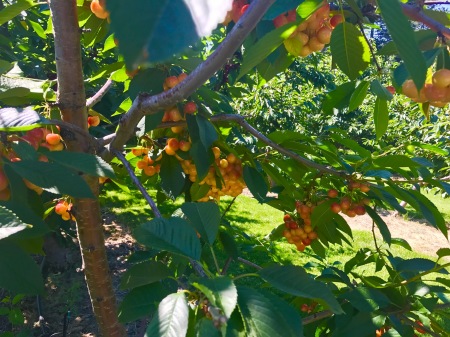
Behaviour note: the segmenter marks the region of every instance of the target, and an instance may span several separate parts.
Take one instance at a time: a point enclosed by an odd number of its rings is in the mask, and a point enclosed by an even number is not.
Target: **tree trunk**
[[[118,322],[116,300],[112,285],[105,247],[99,201],[95,199],[76,199],[74,203],[74,212],[76,217],[78,237],[83,261],[84,271],[94,313],[96,317],[101,335],[107,337],[126,337],[125,328]],[[80,31],[77,18],[76,0],[49,0],[54,32],[56,64],[58,89],[58,104],[63,120],[82,128],[87,131],[87,116],[81,57]],[[92,153],[88,140],[72,133],[67,130],[61,129],[61,134],[69,151],[84,152]],[[84,176],[86,181],[97,198],[98,195],[98,177]]]

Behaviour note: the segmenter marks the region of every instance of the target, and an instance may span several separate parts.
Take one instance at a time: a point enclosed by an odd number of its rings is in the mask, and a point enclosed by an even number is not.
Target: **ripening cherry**
[[[188,152],[190,150],[191,146],[191,142],[183,140],[182,140],[180,141],[179,142],[179,149],[184,152]]]
[[[46,142],[51,145],[55,145],[60,143],[61,142],[61,138],[59,134],[54,133],[50,133],[46,135]]]
[[[217,147],[212,147],[212,149],[215,159],[219,159],[220,157],[221,150]]]
[[[353,211],[357,214],[355,215],[364,215],[366,212],[365,207],[361,205],[357,205],[353,207]]]
[[[173,126],[172,128],[171,126],[171,130],[174,134],[178,134],[181,133],[184,129],[184,127],[182,126]]]
[[[55,213],[61,215],[66,212],[68,211],[68,205],[67,201],[63,200],[60,200],[55,206]]]
[[[163,83],[164,88],[170,89],[174,87],[179,83],[179,78],[178,80],[177,76],[170,76],[165,79],[164,84]]]
[[[180,83],[186,79],[188,75],[187,74],[183,72],[183,74],[182,72],[179,76],[178,74],[177,80],[178,78],[178,83]]]
[[[227,160],[228,159],[220,159],[219,164],[220,167],[223,168],[227,168],[229,164]]]
[[[98,1],[100,0],[92,0],[90,7],[91,10],[95,16],[101,19],[105,19],[109,16],[109,12],[106,10],[104,0]]]
[[[345,197],[341,199],[340,206],[342,211],[346,211],[350,208],[351,204],[351,202],[349,198],[347,197]]]
[[[98,116],[89,116],[88,119],[88,126],[92,126],[94,127],[99,125],[100,123],[100,117]]]
[[[332,189],[328,190],[327,194],[329,198],[337,198],[339,194],[337,190],[335,189]]]
[[[332,16],[330,20],[330,25],[334,28],[339,24],[343,22],[344,22],[344,17],[342,15],[338,14],[337,14],[333,16]]]
[[[365,183],[361,183],[360,188],[361,192],[362,192],[366,193],[370,191],[370,185]]]
[[[191,101],[192,102],[188,102],[184,105],[183,110],[185,114],[194,114],[198,109],[196,103]]]
[[[170,147],[173,151],[177,151],[179,148],[179,143],[178,139],[174,138],[171,138],[167,139],[167,147]]]
[[[331,39],[332,29],[326,26],[324,26],[318,30],[316,34],[318,41],[323,44],[329,44]]]
[[[156,168],[153,166],[146,166],[143,170],[145,175],[150,176],[150,177],[156,174]]]
[[[0,191],[2,191],[6,189],[8,187],[9,183],[6,175],[2,169],[0,169]]]
[[[434,73],[432,77],[432,81],[433,85],[434,85],[441,88],[445,88],[450,87],[450,70],[448,69],[439,69]]]

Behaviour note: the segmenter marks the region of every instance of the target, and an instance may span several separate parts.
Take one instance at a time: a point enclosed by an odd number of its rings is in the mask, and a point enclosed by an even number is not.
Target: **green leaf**
[[[303,327],[301,322],[301,318],[298,311],[276,296],[265,292],[263,293],[252,288],[241,286],[238,289],[238,304],[246,329],[246,336],[251,337],[303,337]]]
[[[223,276],[210,279],[202,278],[198,282],[194,282],[193,285],[195,287],[205,294],[208,299],[212,305],[222,310],[222,311],[227,318],[230,317],[237,303],[237,299],[238,295],[236,288],[233,282],[230,278]]]
[[[366,211],[367,213],[373,220],[377,226],[382,236],[384,241],[390,246],[392,241],[391,240],[391,234],[389,230],[389,229],[384,221],[371,207],[367,206],[365,206]]]
[[[345,22],[338,25],[334,30],[331,37],[330,46],[333,59],[342,71],[352,80],[353,80],[360,76],[370,63],[371,57],[369,45],[359,30],[352,24]]]
[[[374,111],[374,115],[375,131],[377,139],[378,141],[386,132],[388,127],[389,119],[389,113],[388,108],[387,101],[378,97],[377,98],[375,104]]]
[[[393,99],[393,95],[388,91],[384,85],[382,85],[378,79],[376,79],[371,82],[371,89],[374,94],[379,98],[386,101],[389,101]]]
[[[367,94],[368,89],[370,84],[369,82],[364,80],[360,82],[352,94],[350,98],[349,107],[349,111],[352,111],[359,107],[363,102]]]
[[[36,161],[29,161],[23,160],[18,162],[6,163],[4,165],[9,167],[19,175],[28,180],[32,183],[52,193],[69,195],[73,197],[84,198],[93,198],[94,196],[88,185],[81,176],[59,164],[55,163]]]
[[[145,261],[132,266],[131,266],[122,276],[120,285],[121,289],[130,289],[156,282],[166,278],[171,275],[170,269],[164,264],[160,262],[152,261]]]
[[[278,74],[282,72],[290,66],[294,61],[295,57],[289,54],[284,47],[280,47],[272,53],[274,54],[277,53],[279,54],[273,62],[270,62],[268,58],[260,62],[257,67],[258,73],[262,79],[258,82],[258,87],[262,86]]]
[[[444,257],[445,256],[450,256],[450,248],[440,248],[436,253],[436,255],[440,258]]]
[[[45,154],[47,158],[63,166],[70,168],[70,169],[83,172],[93,176],[102,177],[108,177],[112,179],[116,178],[114,171],[110,165],[101,158],[95,155],[84,153],[64,151],[54,151],[52,152],[46,152]]]
[[[254,197],[261,203],[265,202],[267,198],[266,198],[269,188],[264,178],[258,170],[252,167],[245,165],[243,170],[243,174],[244,180],[247,186]]]
[[[161,168],[160,172],[161,182],[161,187],[166,195],[173,199],[179,196],[183,190],[185,182],[185,177],[180,163],[175,156],[170,156],[164,153],[161,160]]]
[[[150,315],[157,308],[157,304],[165,297],[169,294],[168,290],[159,283],[150,284],[132,289],[124,298],[120,305],[118,314],[120,322],[124,323],[131,322],[143,317]]]
[[[197,321],[196,328],[196,337],[220,337],[222,336],[219,331],[214,325],[213,320],[204,317]]]
[[[137,97],[139,93],[146,93],[150,95],[154,95],[159,93],[163,91],[163,85],[164,81],[167,76],[166,72],[160,69],[154,68],[150,68],[143,70],[139,71],[137,75],[133,77],[130,83],[129,92],[129,97],[133,100]]]
[[[181,207],[184,214],[185,214],[189,221],[200,235],[211,245],[213,244],[216,238],[220,224],[221,216],[219,208],[217,204],[212,202],[208,202],[206,203],[184,203]]]
[[[391,240],[391,244],[399,245],[400,246],[410,251],[412,251],[412,248],[407,241],[401,238],[392,238]]]
[[[427,50],[433,48],[437,35],[437,33],[429,29],[414,31],[414,35],[417,42],[419,46],[422,50]],[[390,41],[383,46],[377,53],[379,55],[394,55],[398,54],[398,50],[394,41]]]
[[[152,336],[165,337],[182,337],[186,335],[189,317],[189,310],[185,296],[183,292],[171,294],[164,298],[159,304],[157,313],[155,314],[146,331],[146,336],[148,337]]]
[[[397,168],[407,167],[412,168],[420,166],[419,164],[413,161],[410,157],[403,155],[387,155],[380,157],[376,158],[373,162],[376,166],[384,168],[386,167]]]
[[[200,259],[201,247],[200,242],[195,232],[185,219],[173,217],[168,219],[158,218],[152,220],[139,226],[135,231],[136,240],[142,244],[155,249],[165,250],[177,254],[190,257],[196,260]]]
[[[304,269],[298,266],[288,265],[289,266],[274,265],[263,269],[258,272],[262,278],[276,288],[289,294],[301,297],[319,300],[327,304],[334,313],[339,314],[343,312],[342,309],[330,289],[326,287],[326,285],[313,279]]]
[[[347,107],[354,92],[355,88],[355,82],[347,82],[339,86],[332,91],[327,93],[323,101],[322,106],[322,110],[327,114],[331,114],[333,111],[333,109],[341,109]]]
[[[26,253],[16,245],[6,240],[0,240],[0,287],[15,293],[19,293],[31,295],[38,294],[42,294],[44,290],[44,284],[40,269],[31,256]]]
[[[214,156],[211,150],[204,147],[202,143],[198,140],[193,140],[189,153],[193,160],[195,164],[197,172],[197,181],[203,180],[206,176],[209,170],[210,166],[214,160]]]
[[[134,69],[144,61],[160,63],[183,51],[196,42],[201,37],[209,35],[214,28],[224,19],[226,11],[230,8],[230,1],[217,2],[213,0],[199,2],[195,0],[161,0],[157,1],[137,0],[130,2],[126,2],[119,0],[108,0],[107,8],[110,13],[111,28],[119,42],[119,48],[125,59],[128,68]]]
[[[23,222],[10,210],[0,205],[0,240],[25,229],[30,226]]]
[[[413,259],[404,260],[399,263],[398,264],[396,269],[400,271],[407,271],[422,272],[431,270],[439,266],[436,262],[428,259],[420,258],[411,258]]]
[[[419,47],[414,35],[414,32],[409,21],[403,13],[401,5],[399,1],[385,0],[377,0],[381,13],[390,34],[397,47],[399,54],[404,61],[407,69],[413,80],[417,88],[422,88],[426,79],[427,67],[423,56],[419,49]]]
[[[280,1],[275,1],[274,3],[265,14],[263,18],[263,20],[272,20],[274,19],[279,15],[297,7],[299,1],[295,0],[278,0]]]
[[[337,326],[333,334],[335,336],[356,337],[367,336],[371,336],[377,328],[374,324],[372,320],[372,313],[360,312],[353,316],[354,317],[349,317],[349,315],[338,316],[336,324]]]
[[[201,184],[201,185],[196,181],[191,185],[190,190],[191,199],[192,201],[196,201],[202,198],[207,194],[210,189],[210,186],[207,184]]]
[[[390,301],[388,297],[380,291],[378,290],[365,287],[357,287],[343,294],[342,297],[348,300],[358,311],[367,312],[372,312],[385,307],[389,305]]]
[[[24,11],[36,5],[38,3],[36,3],[32,0],[17,0],[14,4],[6,6],[0,11],[0,25],[4,24],[18,15],[23,11]]]

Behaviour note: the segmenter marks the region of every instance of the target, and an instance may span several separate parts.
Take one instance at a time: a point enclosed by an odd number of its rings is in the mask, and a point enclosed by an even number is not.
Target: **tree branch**
[[[426,15],[419,7],[409,4],[401,4],[404,14],[414,21],[420,22],[447,39],[450,40],[450,29],[446,27],[446,26],[435,20]]]
[[[161,218],[162,216],[156,204],[147,191],[143,186],[135,174],[133,169],[129,163],[120,151],[116,150],[114,150],[114,154],[122,163],[129,174],[133,182],[134,183],[150,206],[156,218]]]
[[[144,115],[154,114],[163,109],[172,106],[186,98],[193,93],[211,77],[215,72],[219,70],[242,44],[244,40],[260,20],[275,0],[260,0],[253,1],[248,9],[229,34],[211,55],[201,64],[183,81],[172,89],[153,96],[142,94],[136,98],[128,112],[121,118],[116,135],[109,147],[109,149],[121,150],[124,145],[133,135],[135,128]],[[106,151],[101,156],[109,162],[112,158],[112,151]]]
[[[112,79],[110,77],[105,83],[94,96],[93,96],[86,101],[86,106],[88,109],[92,107],[101,100],[111,87],[113,83]]]
[[[330,317],[334,314],[333,313],[331,310],[325,310],[313,314],[302,319],[302,324],[305,325],[310,324],[319,320]]]

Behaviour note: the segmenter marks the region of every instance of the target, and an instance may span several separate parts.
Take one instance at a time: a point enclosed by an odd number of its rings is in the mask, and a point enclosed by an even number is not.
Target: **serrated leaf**
[[[365,206],[365,207],[367,213],[373,220],[377,226],[382,236],[384,241],[390,246],[391,244],[391,234],[389,230],[389,229],[384,221],[371,207],[367,206]]]
[[[26,253],[16,245],[6,240],[0,240],[0,287],[15,293],[28,294],[30,295],[43,293],[44,289],[44,284],[40,269],[31,256]]]
[[[196,260],[200,259],[201,247],[200,242],[194,230],[187,222],[187,221],[181,218],[172,217],[168,219],[158,218],[152,220],[139,226],[135,231],[135,237],[138,242],[154,249],[165,250],[177,254],[190,257]]]
[[[120,322],[124,323],[131,322],[143,317],[150,315],[157,308],[157,304],[165,297],[169,294],[168,290],[159,283],[155,283],[143,286],[132,289],[128,294],[126,294],[119,307],[118,315]]]
[[[218,329],[214,326],[213,320],[204,317],[197,321],[195,335],[195,337],[220,337],[222,336]]]
[[[0,240],[12,235],[25,229],[30,226],[26,224],[20,219],[10,210],[0,205]]]
[[[52,193],[69,195],[73,197],[86,198],[93,198],[94,196],[88,185],[81,176],[59,164],[55,163],[36,161],[29,161],[23,160],[18,162],[6,163],[4,165],[9,167],[19,175],[34,184]]]
[[[419,164],[413,161],[410,157],[403,155],[387,155],[374,159],[373,163],[377,166],[382,168],[386,167],[397,168],[408,167],[412,168],[420,166]]]
[[[164,264],[160,262],[152,261],[145,261],[132,266],[131,266],[122,276],[120,285],[121,289],[130,289],[145,285],[159,281],[171,275],[171,270]]]
[[[366,96],[367,96],[367,92],[370,84],[368,81],[361,81],[356,88],[350,98],[349,107],[349,111],[352,111],[359,107],[363,102]]]
[[[409,21],[403,12],[400,2],[388,0],[377,0],[381,13],[390,34],[397,47],[397,49],[401,57],[404,61],[407,69],[417,88],[422,88],[426,79],[427,67],[423,56],[419,49],[419,47],[414,35],[414,32]]]
[[[55,151],[51,152],[46,152],[46,157],[51,160],[63,166],[70,168],[70,169],[83,172],[93,176],[104,177],[108,177],[114,180],[115,176],[114,171],[110,165],[101,158],[97,156],[90,154],[86,153],[63,151]]]
[[[359,30],[352,24],[344,22],[338,25],[334,30],[331,37],[330,46],[333,60],[346,75],[352,80],[353,80],[360,76],[370,63],[370,59],[371,57],[369,45]]]
[[[413,258],[411,259],[403,260],[397,264],[397,270],[402,271],[410,271],[419,272],[428,271],[433,269],[439,266],[436,262],[428,259],[422,258]],[[445,271],[445,269],[440,271],[440,272]]]
[[[4,24],[18,15],[23,11],[24,11],[36,5],[38,3],[36,3],[32,0],[19,0],[17,1],[11,5],[6,6],[1,9],[0,14],[0,25]]]
[[[372,312],[384,307],[388,306],[390,303],[389,298],[379,290],[365,287],[357,287],[343,294],[342,297],[346,299],[358,310],[364,312]]]
[[[262,293],[252,288],[241,286],[238,289],[238,304],[246,329],[246,336],[251,337],[303,337],[303,328],[301,322],[301,318],[298,311],[276,296],[266,292]]]
[[[129,97],[133,100],[137,97],[139,93],[147,93],[150,95],[154,95],[159,93],[163,91],[163,82],[167,76],[166,72],[160,69],[154,68],[151,68],[139,71],[137,75],[133,77],[130,83],[129,90]]]
[[[266,198],[269,188],[265,180],[259,171],[252,167],[245,165],[243,170],[243,174],[244,180],[247,186],[254,197],[261,203],[265,202]]]
[[[170,156],[163,153],[161,161],[161,168],[160,172],[161,182],[161,187],[166,195],[171,198],[174,199],[180,195],[183,190],[185,182],[185,177],[181,166],[179,161],[174,156]]]
[[[327,304],[334,313],[339,314],[344,312],[330,289],[326,287],[326,285],[313,279],[304,269],[298,266],[289,265],[287,266],[274,265],[263,269],[258,272],[258,273],[263,279],[276,288],[290,294],[301,297],[319,300]]]
[[[383,100],[389,101],[393,99],[393,95],[387,90],[385,86],[382,85],[378,79],[376,79],[371,82],[371,89],[374,94],[379,98]]]
[[[216,238],[220,224],[221,216],[219,208],[217,204],[212,202],[208,202],[206,203],[184,203],[181,207],[183,212],[193,226],[210,245],[212,245]]]
[[[440,258],[444,257],[445,256],[450,256],[450,248],[440,248],[436,253],[436,255]]]
[[[158,310],[155,314],[146,331],[145,337],[152,337],[156,336],[161,337],[181,337],[185,336],[188,328],[189,310],[185,296],[183,292],[168,295],[162,300],[158,306]]]
[[[389,113],[388,108],[387,101],[378,97],[377,98],[375,104],[374,111],[374,115],[375,131],[377,139],[378,141],[386,132],[388,127],[389,119]]]
[[[211,279],[207,279],[205,278],[193,283],[193,286],[203,292],[210,302],[214,306],[222,310],[225,316],[228,318],[230,317],[237,303],[237,296],[238,296],[236,288],[233,282],[230,278],[224,276],[222,277],[218,277]]]
[[[128,68],[136,69],[138,65],[144,61],[159,63],[168,59],[192,45],[202,37],[210,34],[213,29],[225,18],[226,13],[231,7],[231,0],[201,0],[160,0],[156,1],[138,0],[131,2],[126,2],[119,0],[109,0],[106,7],[110,13],[111,28],[119,42],[119,49],[123,53]]]
[[[196,201],[202,198],[207,194],[210,189],[210,186],[207,184],[201,184],[201,185],[197,182],[195,182],[191,185],[190,190],[191,200]]]

